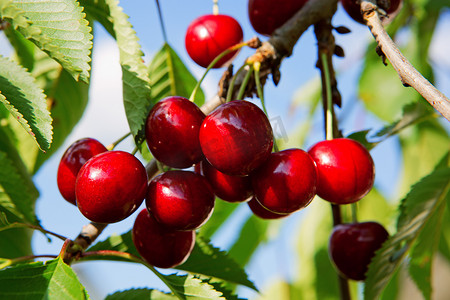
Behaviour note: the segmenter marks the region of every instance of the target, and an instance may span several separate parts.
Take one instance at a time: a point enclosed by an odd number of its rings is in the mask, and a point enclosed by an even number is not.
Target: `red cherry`
[[[255,196],[261,205],[272,212],[280,214],[290,214],[307,206],[312,200],[316,193],[317,172],[314,162],[307,152],[300,149],[287,149],[270,155],[266,162],[257,169],[250,175]]]
[[[250,201],[247,202],[247,203],[253,214],[262,219],[268,219],[266,220],[274,219],[278,219],[283,218],[288,216],[290,214],[278,214],[270,211],[265,208],[257,201],[255,197],[252,197]]]
[[[76,191],[77,206],[82,214],[91,221],[99,223],[112,223],[120,221],[131,215],[140,205],[144,199],[147,187],[147,176],[146,169],[136,157],[129,153],[122,151],[109,151],[94,156],[83,165],[78,174],[75,187]]]
[[[218,55],[230,47],[242,42],[243,40],[243,32],[239,23],[231,16],[218,14],[220,15],[206,15],[196,18],[188,27],[185,38],[185,44],[187,52],[192,59],[199,65],[206,68]],[[214,68],[218,68],[222,67],[233,59],[239,51],[237,50],[221,58],[214,66]]]
[[[338,271],[347,278],[355,280],[364,280],[369,265],[375,253],[389,237],[389,234],[383,226],[375,222],[365,222],[363,223],[341,224],[335,227],[331,235],[329,242],[329,254],[332,261]]]
[[[64,153],[60,161],[57,172],[57,185],[61,194],[65,200],[75,205],[76,205],[75,188],[76,177],[80,169],[89,159],[97,154],[108,151],[107,150],[104,145],[97,140],[92,138],[86,138],[76,141],[70,145]]]
[[[219,171],[208,163],[207,161],[203,160],[201,164],[203,174],[211,185],[213,189],[216,196],[223,200],[230,202],[242,202],[248,200],[253,193],[251,186],[250,179],[248,176],[234,176],[225,174]]]
[[[172,268],[181,264],[186,261],[192,251],[195,244],[195,231],[177,231],[171,230],[158,223],[150,213],[144,208],[138,215],[135,221],[132,231],[132,240],[138,252],[142,257],[146,261],[153,266],[161,268]]]
[[[146,204],[147,208],[153,215],[158,222],[168,228],[175,230],[193,230],[198,228],[208,220],[212,213],[214,206],[215,197],[212,189],[207,180],[203,176],[190,171],[175,170],[168,171],[155,177],[150,183],[146,200]]]
[[[201,124],[205,116],[201,110],[194,103],[183,97],[171,96],[160,101],[153,107],[148,116],[146,121],[145,130],[146,139],[149,149],[156,159],[169,167],[178,168],[187,168],[200,161],[203,157],[198,137]]]
[[[226,174],[240,176],[247,175],[254,169],[260,165],[267,159],[271,152],[273,144],[273,135],[270,123],[263,111],[257,106],[250,102],[242,100],[236,100],[221,105],[209,115],[205,118],[200,129],[200,144],[204,155],[210,164],[220,171]]]
[[[358,0],[341,0],[341,3],[344,9],[351,18],[357,22],[362,23],[360,24],[365,24],[364,20],[361,13],[360,6],[357,1]],[[387,7],[379,7],[385,10],[389,17],[393,18],[398,12],[399,11],[402,0],[390,0],[390,5],[387,9]],[[381,5],[381,0],[378,4],[379,5]]]
[[[371,156],[367,149],[361,144],[355,140],[344,138],[338,138],[338,139],[323,141],[316,143],[308,152],[316,163],[318,172],[318,181],[317,194],[323,199],[336,204],[346,204],[355,202],[361,199],[369,192],[373,185],[375,176],[375,167]]]
[[[280,0],[276,1],[270,0],[248,0],[248,13],[251,24],[255,31],[261,34],[268,36],[272,35],[273,31],[280,27],[298,11],[301,9],[308,0]]]

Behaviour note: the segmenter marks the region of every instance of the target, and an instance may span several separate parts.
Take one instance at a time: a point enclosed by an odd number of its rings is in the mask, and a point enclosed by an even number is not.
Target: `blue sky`
[[[101,27],[95,26],[95,48],[93,58],[93,69],[89,105],[81,121],[67,139],[66,143],[41,169],[34,179],[41,194],[36,207],[38,216],[45,228],[72,238],[77,236],[82,226],[88,222],[76,208],[63,200],[56,187],[56,172],[60,157],[67,146],[79,138],[94,137],[107,145],[128,131],[121,95],[121,78],[117,49],[114,42]],[[293,113],[290,105],[295,93],[299,87],[318,76],[318,71],[315,67],[316,59],[316,42],[310,28],[301,38],[292,55],[282,63],[280,84],[276,87],[270,81],[265,88],[267,109],[271,117],[279,117],[289,133],[306,112],[300,105]],[[340,8],[333,21],[333,25],[345,25],[353,31],[350,35],[337,35],[337,43],[343,47],[347,55],[344,59],[335,59],[339,75],[338,82],[344,104],[340,112],[346,111],[349,117],[341,124],[344,134],[364,129],[383,126],[371,116],[361,116],[363,109],[355,100],[356,81],[361,65],[359,58],[363,55],[366,43],[371,39],[368,29],[354,22]],[[74,266],[93,299],[101,299],[107,294],[117,290],[141,287],[165,288],[155,276],[144,267],[127,263],[91,262]],[[271,239],[267,245],[258,252],[246,270],[259,288],[275,277],[289,278],[293,271],[288,259],[293,256],[292,245],[287,232],[298,223],[305,212],[301,210],[282,223],[280,234]],[[177,0],[166,0],[161,3],[169,44],[174,48],[198,79],[205,70],[191,62],[184,48],[184,34],[187,27],[194,18],[212,12],[212,0],[195,0],[183,5]],[[154,1],[129,1],[122,0],[121,4],[138,34],[147,61],[164,44]],[[380,145],[372,152],[377,170],[376,184],[389,195],[393,192],[393,184],[398,176],[400,159],[395,138]],[[223,1],[219,2],[220,13],[231,15],[239,21],[244,31],[244,40],[256,35],[250,25],[247,15],[247,1]],[[443,63],[444,68],[438,69],[438,85],[448,96],[450,87],[450,60],[447,55],[450,49],[447,41],[432,48],[433,58]],[[235,238],[234,232],[249,211],[244,205],[226,226],[212,241],[216,245],[225,249]],[[38,233],[33,237],[33,248],[37,254],[58,253],[61,246],[59,240],[49,244],[45,237]],[[215,95],[217,82],[224,70],[218,69],[209,73],[202,87],[206,93],[207,99]],[[134,221],[135,215],[121,222],[108,226],[99,239],[103,239],[112,233],[123,233],[130,229]],[[317,141],[323,139],[322,122],[317,118],[305,148]],[[244,48],[235,60],[238,67],[252,51]],[[0,53],[8,53],[4,37],[0,33]],[[256,294],[247,289],[242,289],[240,297],[251,297]],[[118,148],[131,151],[133,147],[130,142],[126,142]],[[450,24],[447,13],[440,28],[449,28]],[[281,263],[272,259],[273,255],[287,257]]]

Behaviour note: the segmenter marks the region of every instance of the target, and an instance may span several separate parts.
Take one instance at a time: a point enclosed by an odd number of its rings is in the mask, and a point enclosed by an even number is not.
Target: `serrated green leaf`
[[[49,149],[52,139],[52,121],[47,106],[46,97],[42,90],[37,86],[33,77],[24,69],[9,59],[0,56],[0,101],[23,127],[35,140],[41,150],[45,151]]]
[[[221,292],[216,290],[214,286],[210,284],[206,281],[199,278],[193,275],[179,275],[173,274],[171,275],[164,275],[164,282],[170,286],[172,292],[180,299],[188,300],[211,299],[226,299]]]
[[[239,284],[257,290],[254,284],[249,279],[244,269],[240,266],[230,257],[225,252],[220,250],[212,245],[209,240],[201,236],[197,236],[194,248],[191,254],[186,262],[176,268],[176,269],[183,270],[193,273],[200,274],[221,279],[235,284]]]
[[[174,268],[192,273],[200,274],[204,276],[217,278],[221,280],[243,285],[253,289],[257,290],[253,283],[249,280],[245,270],[241,267],[223,251],[216,248],[205,238],[197,235],[194,249],[185,263]],[[136,256],[140,256],[135,247],[132,241],[132,235],[130,231],[122,235],[113,235],[104,241],[99,242],[87,249],[87,251],[112,250],[126,252]],[[121,260],[123,259],[112,257],[104,257],[104,259],[113,260]]]
[[[13,300],[16,299],[20,300],[25,299],[72,299],[76,300],[85,299],[89,299],[87,292],[78,280],[77,276],[69,266],[65,264],[61,258],[57,258],[46,262],[35,262],[27,264],[21,264],[0,271],[0,298]]]
[[[154,101],[158,101],[169,96],[179,96],[189,98],[193,90],[197,83],[197,81],[187,68],[173,48],[169,44],[165,43],[162,47],[155,55],[149,66],[149,73],[151,85],[151,96]],[[200,88],[196,94],[194,101],[200,107],[205,101],[203,92]]]
[[[20,220],[26,223],[36,224],[37,220],[34,213],[34,203],[35,199],[32,192],[27,189],[26,186],[16,168],[8,157],[5,152],[0,152],[0,165],[2,166],[0,169],[0,211],[8,211]]]
[[[114,30],[113,20],[112,19],[109,8],[104,0],[79,0],[80,3],[83,7],[88,19],[92,19],[99,22],[114,39],[116,36]]]
[[[130,289],[132,290],[119,291],[109,295],[104,300],[171,300],[178,299],[177,297],[171,294],[164,293],[160,291],[152,289]]]
[[[433,215],[441,206],[450,188],[450,168],[436,170],[414,185],[403,202],[403,208],[404,212],[399,216],[404,219],[398,221],[399,227],[398,232],[387,240],[378,251],[370,264],[365,285],[364,296],[365,299],[376,299],[381,293],[386,285],[390,280],[424,227]]]
[[[117,0],[107,0],[105,1],[109,8],[120,56],[120,63],[122,68],[123,96],[125,111],[131,132],[135,138],[137,144],[139,144],[145,139],[143,128],[147,115],[151,107],[150,88],[149,80],[147,70],[143,60],[143,55],[136,34],[128,20],[128,16],[124,13]]]
[[[61,64],[76,80],[80,79],[88,83],[90,67],[90,50],[92,46],[92,40],[91,29],[79,4],[76,0],[46,0],[37,2],[29,1],[14,0],[12,1],[6,1],[0,8],[0,17],[11,23],[13,27],[28,39],[32,41],[41,49],[47,53]]]

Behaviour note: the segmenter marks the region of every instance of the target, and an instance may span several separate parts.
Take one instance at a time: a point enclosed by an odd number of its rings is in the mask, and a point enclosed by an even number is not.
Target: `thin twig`
[[[406,87],[412,87],[421,95],[440,113],[448,120],[450,121],[450,100],[442,93],[438,90],[414,68],[414,66],[406,59],[392,40],[382,25],[382,21],[374,0],[361,0],[361,10],[366,23],[375,39],[379,47],[383,53],[390,62],[400,77],[402,84]]]

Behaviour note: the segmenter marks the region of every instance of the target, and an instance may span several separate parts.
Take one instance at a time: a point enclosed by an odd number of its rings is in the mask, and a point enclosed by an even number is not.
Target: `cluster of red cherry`
[[[151,110],[145,124],[146,141],[151,152],[158,161],[171,169],[148,181],[146,169],[134,155],[123,151],[108,150],[98,140],[87,138],[74,142],[62,156],[58,170],[57,183],[62,196],[77,207],[86,218],[96,223],[114,223],[125,219],[138,209],[145,199],[146,207],[138,214],[132,231],[134,244],[143,258],[156,267],[169,268],[183,263],[192,251],[195,241],[195,231],[207,221],[212,213],[216,196],[228,202],[246,202],[254,214],[263,219],[276,219],[285,217],[307,206],[316,195],[334,204],[345,204],[357,202],[371,190],[374,180],[374,163],[369,153],[359,142],[344,138],[318,142],[306,152],[300,149],[290,149],[273,152],[273,133],[267,116],[257,105],[245,100],[236,100],[221,105],[207,116],[192,102],[183,97],[173,96],[159,101]],[[362,280],[374,252],[388,237],[386,230],[377,222],[336,225],[330,240],[330,255],[338,270],[351,279]],[[205,68],[224,50],[242,41],[243,34],[240,25],[231,17],[223,15],[207,15],[194,20],[186,32],[186,48],[192,59]],[[306,1],[284,1],[283,5],[274,1],[249,0],[249,18],[256,31],[268,36],[303,6]],[[236,51],[222,58],[215,66],[220,68],[235,56]],[[344,8],[350,4],[343,0]],[[185,170],[194,166],[194,170]]]

